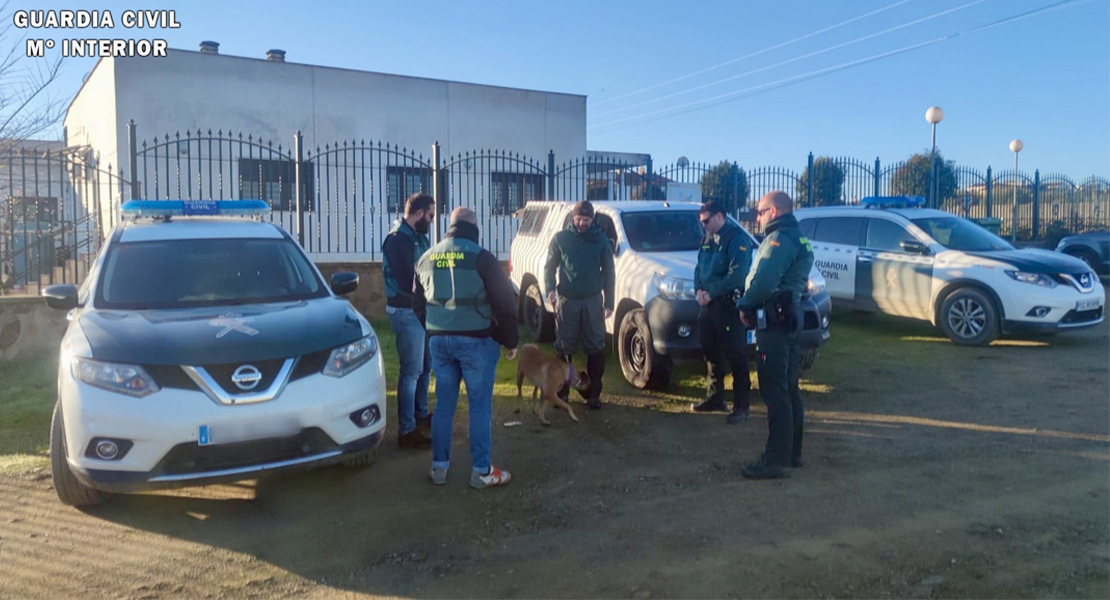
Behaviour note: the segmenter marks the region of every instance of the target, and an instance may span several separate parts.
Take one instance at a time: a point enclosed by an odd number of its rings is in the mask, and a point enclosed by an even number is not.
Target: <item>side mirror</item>
[[[42,290],[41,294],[45,297],[48,306],[55,309],[65,310],[69,310],[77,307],[78,289],[76,285],[70,284],[60,284],[49,286]]]
[[[923,254],[928,254],[928,248],[921,241],[901,241],[900,245],[903,251],[907,253],[925,255]]]
[[[337,272],[331,275],[331,288],[334,293],[341,296],[351,293],[357,289],[359,282],[359,275],[354,272]]]

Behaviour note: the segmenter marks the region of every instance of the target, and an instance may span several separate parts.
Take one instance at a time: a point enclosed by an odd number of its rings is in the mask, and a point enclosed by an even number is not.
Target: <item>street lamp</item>
[[[1018,139],[1014,139],[1009,143],[1009,148],[1014,154],[1014,188],[1012,214],[1011,237],[1012,241],[1016,241],[1016,237],[1018,217],[1018,154],[1023,149],[1023,145],[1022,141]]]
[[[936,125],[943,120],[944,114],[943,110],[938,106],[932,106],[927,110],[925,115],[926,121],[932,125],[932,145],[930,157],[930,172],[929,205],[931,207],[936,208],[936,178],[935,157],[936,135]]]

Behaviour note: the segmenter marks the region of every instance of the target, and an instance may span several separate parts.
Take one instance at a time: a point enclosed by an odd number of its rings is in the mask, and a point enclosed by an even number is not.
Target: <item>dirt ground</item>
[[[455,461],[447,486],[432,487],[427,479],[428,453],[396,450],[394,438],[387,438],[377,464],[366,470],[329,469],[261,481],[116,498],[106,506],[83,512],[58,504],[46,471],[0,477],[0,597],[208,598],[489,597],[1062,597],[1109,598],[1110,586],[1110,326],[1042,339],[1010,340],[989,348],[956,348],[927,326],[871,316],[836,313],[832,341],[806,379],[808,418],[806,465],[786,481],[748,482],[739,476],[742,465],[760,455],[767,425],[757,397],[751,422],[730,428],[722,415],[696,415],[674,397],[699,394],[696,365],[669,395],[637,395],[616,384],[614,403],[574,424],[552,412],[553,427],[542,428],[527,414],[524,427],[502,428],[516,404],[506,397],[495,408],[494,460],[515,475],[505,489],[474,491],[466,486],[469,467],[462,414],[457,422]]]

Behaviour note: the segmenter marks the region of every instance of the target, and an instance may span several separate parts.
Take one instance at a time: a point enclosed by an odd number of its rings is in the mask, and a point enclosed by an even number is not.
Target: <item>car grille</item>
[[[328,349],[307,354],[300,357],[291,374],[290,380],[294,381],[306,377],[319,373],[330,355],[332,349]]]
[[[245,364],[251,364],[258,368],[262,374],[262,379],[253,390],[263,390],[270,386],[282,365],[284,358],[258,361],[245,361],[232,363],[201,365],[227,393],[238,394],[244,393],[231,380],[231,376],[237,368]],[[201,391],[197,385],[179,365],[141,365],[161,388]],[[326,349],[301,356],[294,367],[290,377],[291,382],[320,373],[329,356],[331,349]]]
[[[240,389],[231,379],[234,372],[243,365],[252,365],[258,369],[261,374],[261,380],[251,389],[254,391],[267,390],[274,381],[283,364],[285,359],[269,359],[257,361],[245,361],[230,363],[203,365],[203,367],[214,380],[229,394],[243,394],[246,390]]]
[[[1067,313],[1060,322],[1062,324],[1078,324],[1096,321],[1102,317],[1103,313],[1103,306],[1095,309],[1080,311],[1072,310]]]
[[[142,365],[149,375],[153,378],[160,388],[185,389],[183,390],[200,391],[200,388],[196,384],[185,372],[180,366],[174,365]]]
[[[171,449],[155,469],[154,473],[160,475],[184,474],[245,467],[298,458],[327,451],[338,445],[321,429],[312,427],[303,429],[296,436],[215,445],[201,446],[194,442],[178,444]]]

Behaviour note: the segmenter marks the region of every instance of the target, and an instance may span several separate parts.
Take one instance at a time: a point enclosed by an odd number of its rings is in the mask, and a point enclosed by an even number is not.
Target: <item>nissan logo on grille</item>
[[[1090,287],[1091,283],[1090,273],[1085,273],[1079,276],[1079,281],[1082,287]]]
[[[257,387],[263,376],[257,367],[248,364],[238,367],[233,373],[231,377],[232,382],[241,390],[248,391]]]

